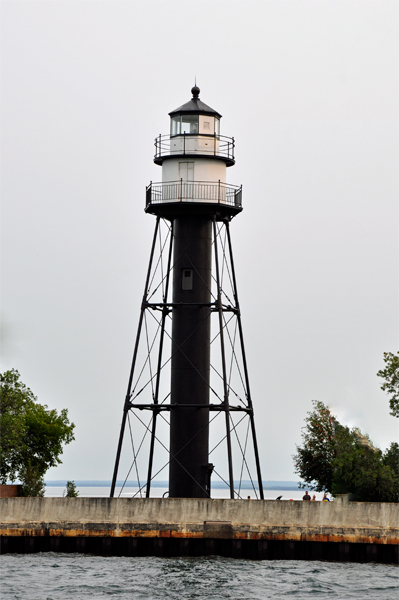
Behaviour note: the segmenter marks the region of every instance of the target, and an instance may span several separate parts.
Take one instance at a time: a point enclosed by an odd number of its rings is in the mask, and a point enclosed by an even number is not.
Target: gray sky
[[[201,99],[222,114],[221,133],[236,138],[236,166],[228,170],[228,183],[243,184],[243,212],[231,224],[247,354],[264,479],[295,479],[292,458],[311,399],[325,401],[344,424],[360,427],[382,449],[398,437],[397,420],[389,416],[388,401],[375,374],[383,365],[383,352],[398,350],[398,241],[397,218],[398,101],[397,2],[383,1],[233,1],[34,1],[2,1],[2,370],[14,367],[43,404],[59,409],[66,407],[76,426],[76,441],[65,449],[62,466],[47,472],[48,479],[107,479],[111,478],[154,221],[143,209],[145,185],[161,179],[161,169],[152,163],[154,136],[169,132],[169,112],[187,101],[196,75]]]

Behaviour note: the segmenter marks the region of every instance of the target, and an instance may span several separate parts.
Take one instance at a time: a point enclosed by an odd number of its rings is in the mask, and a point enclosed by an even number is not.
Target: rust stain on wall
[[[302,531],[281,533],[270,531],[238,531],[232,528],[229,535],[225,529],[218,531],[217,526],[207,529],[195,526],[191,529],[187,525],[184,529],[168,528],[128,529],[118,527],[108,528],[100,527],[80,528],[22,527],[1,529],[0,536],[9,537],[67,537],[110,538],[120,537],[135,538],[168,538],[197,539],[205,538],[243,540],[264,540],[330,542],[336,542],[399,545],[399,536],[383,534],[386,532],[369,532],[368,534],[320,533]]]

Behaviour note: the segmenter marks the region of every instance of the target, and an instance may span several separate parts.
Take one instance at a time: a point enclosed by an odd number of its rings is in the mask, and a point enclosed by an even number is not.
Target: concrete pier
[[[1,519],[0,526],[1,552],[61,551],[116,555],[200,556],[213,554],[258,559],[310,559],[368,561],[394,563],[398,561],[399,524],[399,505],[391,503],[371,503],[349,502],[341,499],[331,502],[190,499],[64,498],[2,498],[0,502]]]

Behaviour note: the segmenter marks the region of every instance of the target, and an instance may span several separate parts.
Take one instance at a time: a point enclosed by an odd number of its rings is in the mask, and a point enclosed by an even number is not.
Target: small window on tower
[[[183,269],[182,272],[182,290],[186,291],[187,290],[192,290],[193,288],[193,270],[191,269]]]
[[[204,121],[203,124],[203,130],[206,131],[210,131],[210,122],[208,121]]]

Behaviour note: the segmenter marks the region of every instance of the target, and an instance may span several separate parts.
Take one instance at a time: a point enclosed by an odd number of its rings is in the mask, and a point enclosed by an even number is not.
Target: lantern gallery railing
[[[150,183],[146,190],[146,207],[152,204],[184,202],[217,203],[241,208],[242,204],[242,186],[235,186],[220,182],[183,181],[183,179],[177,181],[158,183]]]
[[[164,157],[179,155],[194,155],[213,156],[222,158],[227,160],[230,165],[235,163],[234,154],[234,146],[235,148],[234,138],[218,135],[211,135],[189,134],[184,133],[182,134],[173,136],[169,135],[160,135],[154,140],[155,150],[154,162],[160,162]]]

